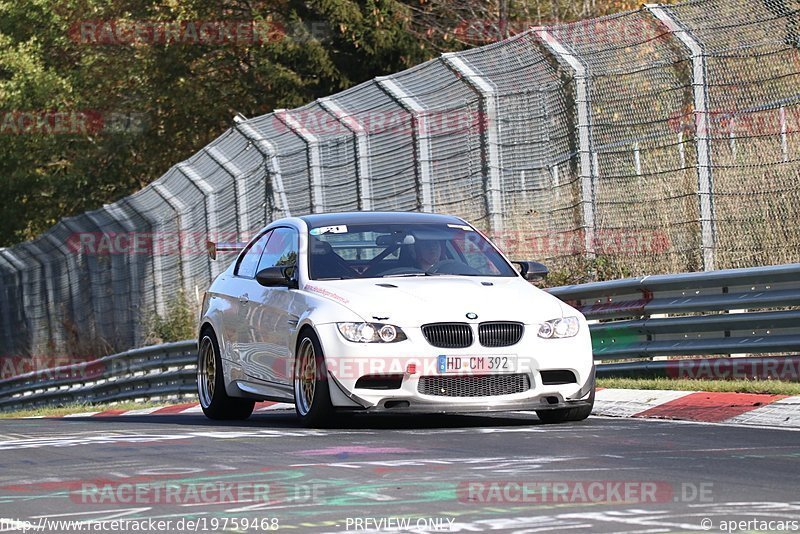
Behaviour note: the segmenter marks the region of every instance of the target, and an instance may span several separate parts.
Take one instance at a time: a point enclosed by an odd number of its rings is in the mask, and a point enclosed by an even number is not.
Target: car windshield
[[[444,275],[510,277],[516,276],[516,272],[488,241],[468,225],[460,224],[377,224],[333,225],[316,227],[309,229],[309,277],[317,280],[330,279],[381,278]]]

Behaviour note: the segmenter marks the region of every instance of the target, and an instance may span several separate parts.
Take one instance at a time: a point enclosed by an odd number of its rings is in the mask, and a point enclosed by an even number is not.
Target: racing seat
[[[310,262],[310,277],[313,279],[336,278],[354,278],[356,275],[355,271],[347,265],[346,261],[337,254],[329,243],[312,237],[309,241],[311,261]]]

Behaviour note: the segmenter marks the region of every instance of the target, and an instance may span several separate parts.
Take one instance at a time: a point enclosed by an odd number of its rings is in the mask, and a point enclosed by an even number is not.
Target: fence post
[[[47,231],[42,237],[48,241],[56,249],[63,258],[64,262],[64,271],[63,276],[65,276],[67,285],[66,291],[69,295],[70,305],[69,313],[75,318],[75,312],[74,307],[76,303],[76,299],[75,294],[78,289],[76,284],[73,283],[73,270],[70,260],[72,257],[69,247],[61,240],[51,233]],[[66,307],[66,303],[61,303]],[[57,331],[61,331],[60,327]]]
[[[279,159],[274,145],[268,140],[252,125],[246,122],[245,118],[238,115],[234,119],[235,125],[235,129],[249,141],[261,153],[265,160],[266,171],[271,177],[270,187],[271,191],[271,201],[267,202],[271,211],[269,219],[276,219],[276,211],[282,211],[285,217],[290,217],[291,215],[286,194],[284,189]],[[265,225],[271,221],[265,220]]]
[[[241,236],[249,230],[247,191],[242,179],[243,175],[242,171],[231,161],[215,146],[204,147],[204,150],[212,160],[224,170],[233,180],[234,193],[237,217],[238,237],[241,241]]]
[[[344,111],[331,96],[318,99],[320,106],[332,115],[346,128],[353,133],[356,144],[356,151],[357,163],[356,168],[359,194],[358,205],[360,210],[367,211],[372,210],[372,188],[369,157],[370,152],[368,135],[365,127],[356,117]]]
[[[499,141],[498,100],[496,87],[484,76],[480,74],[465,60],[454,53],[446,53],[441,56],[442,62],[453,71],[475,91],[480,95],[484,115],[480,123],[486,130],[483,139],[483,151],[487,167],[485,189],[489,219],[489,229],[496,236],[501,236],[503,228],[502,186]]]
[[[404,109],[412,115],[412,122],[414,134],[416,140],[417,162],[418,199],[421,212],[432,212],[434,208],[433,202],[430,135],[428,122],[424,105],[390,77],[377,77],[375,79],[379,87]]]
[[[25,318],[27,328],[28,340],[27,350],[32,354],[41,353],[44,349],[39,345],[41,336],[37,330],[41,330],[39,322],[35,322],[36,314],[36,307],[41,305],[40,300],[43,300],[42,296],[33,294],[33,284],[31,280],[34,269],[28,262],[29,251],[25,250],[24,243],[14,246],[14,250],[10,249],[3,250],[2,253],[6,259],[13,263],[17,269],[19,274],[19,285],[21,292],[21,298],[23,307],[22,314]]]
[[[181,268],[182,284],[187,299],[193,294],[192,287],[192,282],[190,270],[190,265],[185,256],[181,237],[187,230],[185,218],[188,209],[185,203],[170,191],[159,180],[152,184],[154,190],[176,213],[179,237],[178,242],[179,260]]]
[[[646,9],[664,25],[691,53],[693,97],[695,122],[695,136],[697,157],[698,189],[701,231],[701,242],[703,265],[705,271],[715,270],[715,220],[713,204],[713,188],[712,161],[705,58],[704,50],[700,42],[663,7],[656,4],[645,4]]]
[[[162,261],[160,251],[156,249],[154,241],[151,245],[151,252],[149,256],[149,270],[152,274],[153,306],[153,312],[163,317],[165,313],[165,304],[163,299],[163,295],[160,289],[164,286]],[[122,212],[122,204],[137,216],[145,220],[148,225],[148,229],[153,235],[156,230],[155,223],[147,215],[147,210],[139,211],[129,197],[124,197],[116,208]],[[140,274],[144,280],[145,272]],[[134,226],[132,229],[142,231]]]
[[[286,109],[275,109],[274,116],[287,126],[288,129],[303,140],[307,147],[309,175],[309,182],[311,210],[312,213],[324,213],[325,210],[324,205],[323,186],[321,162],[318,137],[306,128]]]
[[[28,338],[25,340],[20,340],[19,335],[15,336],[16,340],[14,347],[16,352],[31,352],[35,350],[34,345],[34,327],[30,321],[29,316],[31,309],[31,300],[30,296],[26,290],[25,279],[25,273],[28,269],[27,265],[9,248],[0,249],[0,253],[5,259],[9,263],[14,267],[19,295],[18,303],[21,307],[18,311],[17,315],[23,324],[15,327],[16,333],[22,332]]]
[[[46,350],[50,343],[55,341],[53,337],[55,330],[54,326],[59,323],[55,316],[53,282],[52,269],[49,261],[44,261],[46,257],[41,249],[36,245],[34,241],[27,241],[19,245],[38,267],[41,276],[40,280],[41,286],[44,286],[44,292],[43,299],[35,305],[42,306],[47,324],[45,338],[47,343],[42,347],[36,350]],[[30,265],[26,269],[31,270]]]
[[[19,334],[25,330],[18,325],[12,329],[12,316],[10,296],[10,290],[12,286],[16,287],[18,291],[22,291],[21,276],[21,270],[18,266],[15,258],[12,254],[6,255],[10,252],[5,248],[0,248],[0,258],[9,265],[8,275],[14,277],[20,283],[6,284],[3,279],[3,290],[0,294],[0,298],[2,298],[2,306],[3,328],[6,342],[0,350],[4,354],[10,354],[9,347],[13,353],[19,352]],[[17,309],[17,316],[24,316],[24,309]],[[17,302],[17,306],[22,305],[22,294]],[[3,276],[5,279],[5,272]]]
[[[139,271],[138,256],[140,253],[136,246],[131,245],[126,256],[126,266],[128,271],[129,293],[129,306],[131,310],[130,317],[132,322],[131,327],[131,334],[134,341],[133,345],[137,344],[142,337],[142,324],[139,316],[140,308],[141,291],[140,287],[143,282]],[[106,204],[102,207],[109,215],[129,235],[129,243],[131,237],[137,238],[136,233],[143,231],[130,223],[121,207],[117,204]],[[127,204],[131,210],[133,207]],[[154,249],[151,253],[155,253]]]
[[[202,242],[204,246],[206,241],[210,239],[211,233],[218,230],[218,226],[216,202],[216,193],[211,185],[188,163],[184,161],[180,163],[175,167],[204,195],[205,204],[204,206],[206,215],[205,220],[206,234]],[[215,278],[220,271],[221,266],[220,262],[214,261],[207,254],[207,262],[211,279]],[[191,241],[196,242],[194,235]]]
[[[573,71],[576,88],[576,96],[575,103],[578,114],[579,151],[580,163],[580,181],[582,221],[584,232],[584,248],[589,259],[595,256],[595,233],[596,229],[595,216],[596,205],[595,188],[595,179],[598,171],[595,167],[596,155],[593,151],[591,125],[592,118],[588,76],[586,72],[586,68],[580,59],[566,49],[551,33],[544,29],[534,29],[535,33],[545,45],[556,57],[560,59],[559,63],[566,63]]]
[[[784,106],[781,106],[779,110],[780,129],[781,133],[781,139],[782,161],[786,164],[789,160],[788,140],[787,133],[787,128],[786,111]]]

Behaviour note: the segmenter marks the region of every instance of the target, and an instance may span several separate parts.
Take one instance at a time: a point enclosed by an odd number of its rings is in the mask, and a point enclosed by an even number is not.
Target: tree
[[[244,0],[165,2],[150,0],[0,0],[0,187],[5,199],[0,225],[0,247],[37,236],[61,218],[95,208],[136,191],[215,138],[228,127],[237,111],[249,117],[300,105],[377,76],[394,73],[448,51],[493,41],[527,27],[529,21],[556,21],[598,14],[605,9],[627,7],[631,2],[593,0],[577,4],[563,0],[465,2],[458,0]],[[258,36],[225,43],[203,41],[198,21],[232,24],[245,21],[262,31]],[[178,28],[182,37],[171,40],[146,34],[137,40],[124,30]],[[506,23],[493,27],[500,18]]]
[[[224,131],[237,111],[252,117],[280,107],[294,107],[378,75],[389,74],[425,60],[436,52],[422,47],[407,29],[411,15],[405,4],[391,0],[332,0],[314,1],[284,0],[249,2],[236,0],[217,5],[199,1],[165,4],[148,0],[116,2],[97,0],[70,0],[58,3],[45,0],[0,1],[0,186],[5,194],[4,215],[0,220],[0,246],[37,236],[62,217],[93,209],[139,189]],[[245,21],[265,31],[260,35],[222,44],[193,37],[189,29],[201,21],[232,24]],[[188,33],[171,42],[151,37],[132,43],[124,39],[124,26],[134,24],[151,28],[175,23]],[[73,114],[77,119],[62,132],[55,132],[59,116]]]

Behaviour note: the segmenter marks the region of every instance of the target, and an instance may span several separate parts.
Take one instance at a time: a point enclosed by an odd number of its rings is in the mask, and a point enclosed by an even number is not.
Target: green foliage
[[[136,191],[209,142],[229,127],[236,112],[255,117],[278,108],[292,108],[374,77],[402,70],[436,55],[436,50],[421,47],[408,28],[411,14],[405,3],[394,0],[267,0],[252,2],[233,0],[222,2],[109,2],[102,0],[0,0],[0,112],[86,111],[102,117],[99,129],[65,134],[0,132],[0,188],[5,194],[3,215],[0,219],[0,247],[35,237],[62,218],[95,208]],[[80,40],[81,22],[121,20],[145,22],[207,21],[260,21],[277,29],[275,38],[257,42],[226,44],[171,43],[167,44],[88,44]],[[134,115],[143,129],[110,129],[111,116]]]
[[[155,313],[152,317],[150,323],[150,333],[148,337],[148,344],[179,341],[194,338],[196,334],[195,330],[196,326],[196,319],[194,311],[187,300],[183,291],[180,291],[176,298],[171,301],[167,307],[165,318]]]
[[[577,257],[564,268],[551,271],[547,279],[547,287],[554,287],[625,278],[633,276],[629,267],[610,257],[599,255],[593,258]]]
[[[440,52],[457,50],[498,39],[503,35],[489,31],[484,36],[465,36],[463,30],[471,24],[487,29],[503,13],[514,33],[536,21],[547,23],[591,16],[633,6],[633,2],[606,0],[588,3],[547,0],[465,2],[458,0],[225,0],[221,2],[132,0],[0,0],[0,112],[88,111],[102,116],[99,128],[65,134],[17,134],[0,131],[0,188],[5,200],[0,221],[0,247],[38,236],[61,218],[93,209],[137,191],[225,131],[238,111],[249,117],[265,114],[277,108],[293,108],[380,75],[391,74],[437,56]],[[181,21],[259,21],[280,30],[275,39],[241,44],[92,44],[81,41],[81,22],[126,21],[175,23]],[[141,128],[115,128],[111,117],[133,115]]]

